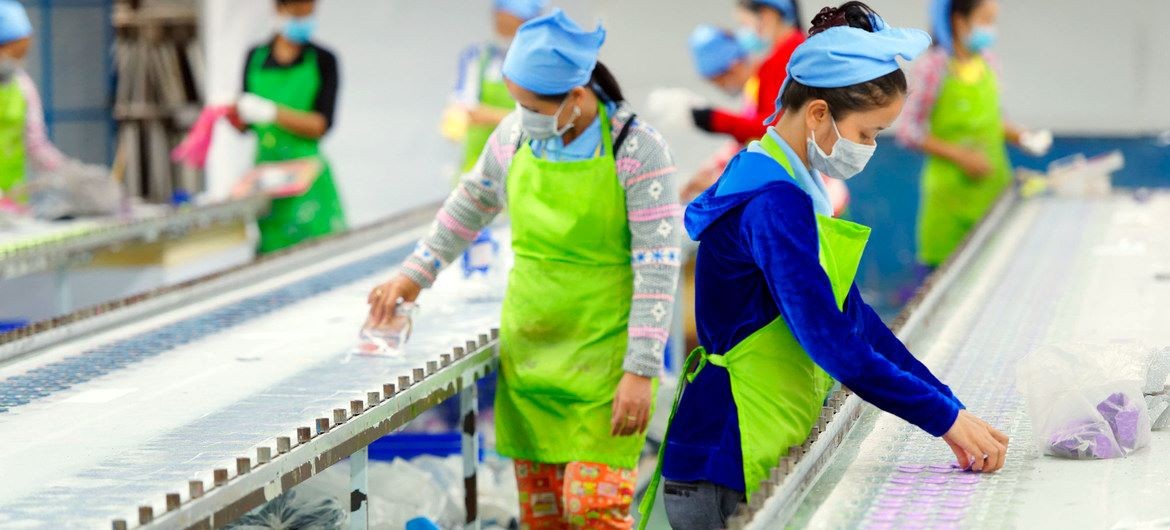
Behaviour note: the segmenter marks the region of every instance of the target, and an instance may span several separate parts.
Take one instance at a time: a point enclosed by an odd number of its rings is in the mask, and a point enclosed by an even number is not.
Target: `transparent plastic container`
[[[418,308],[418,304],[411,302],[406,302],[400,299],[396,306],[394,315],[388,322],[381,325],[376,325],[368,321],[359,333],[359,342],[357,348],[357,353],[366,355],[389,356],[401,356],[404,352],[404,347],[410,336],[412,328],[412,317]]]

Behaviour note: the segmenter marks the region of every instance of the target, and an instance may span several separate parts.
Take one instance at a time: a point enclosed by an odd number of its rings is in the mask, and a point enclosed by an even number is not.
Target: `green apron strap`
[[[773,137],[769,134],[765,134],[759,141],[762,148],[778,163],[786,170],[789,176],[793,175],[794,173],[791,163],[781,147],[777,143]]]
[[[663,460],[670,427],[673,423],[676,411],[685,387],[688,382],[692,382],[711,357],[722,357],[720,356],[709,356],[703,347],[697,347],[687,357],[680,372],[675,395],[672,404],[666,429],[658,451],[656,466],[650,482],[639,507],[639,513],[638,530],[645,530],[656,501],[657,491],[661,485]],[[692,365],[696,367],[691,371]]]

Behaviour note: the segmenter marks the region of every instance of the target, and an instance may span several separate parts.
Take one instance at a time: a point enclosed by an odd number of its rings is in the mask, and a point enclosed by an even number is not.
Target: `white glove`
[[[1038,157],[1047,154],[1051,147],[1053,142],[1053,136],[1050,130],[1044,129],[1033,131],[1026,131],[1021,133],[1019,141],[1021,147],[1027,154]]]
[[[278,108],[276,103],[250,93],[246,93],[241,96],[236,105],[238,115],[245,124],[259,125],[270,124],[276,120]]]
[[[682,128],[692,125],[692,115],[691,110],[708,106],[705,99],[686,88],[659,88],[651,91],[649,95],[647,108],[650,114],[666,126]]]

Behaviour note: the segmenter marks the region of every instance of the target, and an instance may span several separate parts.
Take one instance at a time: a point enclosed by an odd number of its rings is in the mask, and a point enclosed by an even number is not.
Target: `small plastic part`
[[[397,303],[395,310],[395,315],[388,323],[382,324],[368,322],[359,332],[359,340],[355,353],[362,355],[393,357],[403,356],[406,343],[409,339],[412,328],[412,317],[418,309],[418,305],[412,302],[407,302],[400,298]]]

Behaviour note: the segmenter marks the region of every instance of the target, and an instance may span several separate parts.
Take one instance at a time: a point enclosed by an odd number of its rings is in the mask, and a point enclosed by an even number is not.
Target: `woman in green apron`
[[[520,28],[503,64],[503,75],[518,108],[492,134],[475,165],[437,215],[432,234],[422,241],[396,277],[372,290],[369,298],[372,322],[386,321],[399,301],[413,301],[508,203],[514,259],[503,304],[500,329],[500,369],[495,405],[497,452],[515,459],[522,523],[527,528],[630,528],[636,464],[643,445],[665,342],[668,338],[679,263],[680,216],[674,166],[663,138],[629,111],[616,80],[596,58],[606,33],[600,28],[586,32],[560,11],[527,22]]]
[[[259,252],[266,253],[282,249],[310,239],[346,229],[345,217],[331,171],[319,148],[320,140],[332,126],[338,87],[338,67],[334,54],[310,41],[315,25],[315,0],[276,0],[280,21],[279,31],[271,41],[250,51],[245,62],[242,96],[236,106],[239,122],[257,134],[258,147],[255,162],[259,164],[317,157],[324,168],[307,191],[300,196],[274,199],[268,214],[259,220],[260,235]]]
[[[54,173],[58,176],[71,181],[94,171],[80,162],[69,158],[60,152],[48,138],[42,105],[35,83],[22,66],[30,47],[33,29],[24,6],[16,0],[0,0],[0,195],[23,203],[28,197],[23,185],[29,180],[27,173],[40,174]],[[97,168],[103,176],[109,174],[104,168]]]
[[[520,25],[540,15],[545,10],[546,0],[493,0],[493,24],[495,39],[481,46],[471,46],[461,54],[458,70],[458,79],[452,99],[461,112],[466,112],[468,120],[460,173],[466,173],[472,169],[491,134],[502,120],[515,109],[515,102],[510,95],[503,78],[502,65],[506,52]]]
[[[948,388],[915,359],[862,299],[853,281],[870,229],[835,217],[821,175],[847,180],[861,171],[876,148],[876,135],[896,120],[906,95],[906,81],[896,59],[911,60],[928,46],[931,38],[920,30],[892,28],[861,2],[849,2],[838,8],[825,8],[814,19],[809,39],[794,51],[776,106],[782,115],[761,139],[737,154],[717,183],[688,206],[684,222],[690,236],[699,242],[696,277],[696,316],[701,346],[689,356],[659,462],[667,515],[673,528],[702,530],[723,528],[738,503],[752,496],[789,447],[802,444],[817,419],[834,378],[873,404],[947,441],[961,466],[991,472],[1002,466],[1008,438],[967,412]],[[648,521],[659,480],[657,475],[643,502],[642,521]]]
[[[493,0],[493,21],[495,40],[480,46],[472,46],[463,52],[460,61],[458,79],[453,96],[453,103],[444,114],[445,122],[452,119],[466,125],[465,130],[452,131],[452,140],[463,140],[462,160],[459,173],[454,180],[456,187],[460,177],[473,169],[491,134],[503,119],[514,110],[515,104],[503,79],[502,66],[506,52],[520,25],[543,13],[547,0]],[[496,252],[481,253],[476,260],[472,250],[481,245],[494,248],[498,245],[489,228],[485,228],[478,239],[462,256],[461,265],[466,278],[486,278],[494,261],[485,258]],[[466,290],[473,297],[481,296],[479,288],[469,286]]]
[[[1033,156],[1042,156],[1051,147],[1051,133],[1045,131],[1025,132],[1005,123],[1002,117],[998,78],[987,53],[996,39],[995,26],[998,10],[998,0],[935,0],[930,8],[936,43],[918,64],[912,77],[915,81],[898,133],[900,143],[922,150],[927,156],[922,174],[921,197],[918,226],[918,260],[933,269],[949,257],[1012,181],[1012,171],[1006,147],[1009,140]]]

